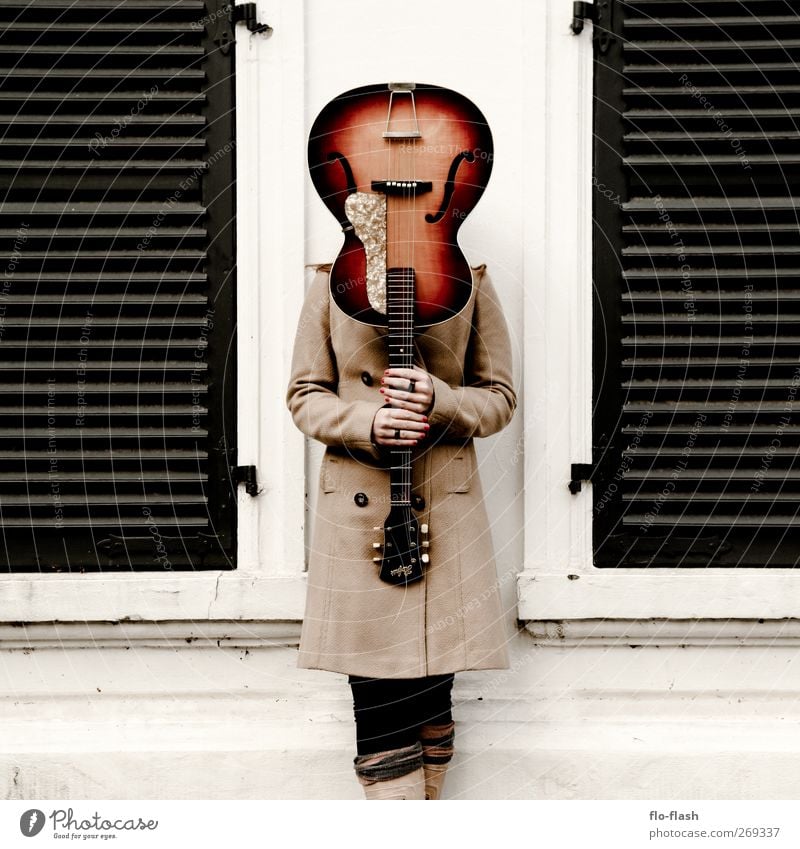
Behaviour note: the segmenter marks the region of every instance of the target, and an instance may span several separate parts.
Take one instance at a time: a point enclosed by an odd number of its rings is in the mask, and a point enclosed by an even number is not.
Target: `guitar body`
[[[494,161],[492,135],[483,115],[469,99],[451,90],[420,83],[409,87],[382,84],[362,87],[342,94],[324,108],[313,124],[307,149],[311,178],[319,196],[344,229],[344,244],[331,269],[331,294],[339,307],[356,320],[376,326],[387,325],[384,277],[388,267],[414,268],[415,278],[415,326],[420,329],[446,320],[461,311],[470,297],[472,283],[470,267],[457,242],[458,230],[483,193]]]

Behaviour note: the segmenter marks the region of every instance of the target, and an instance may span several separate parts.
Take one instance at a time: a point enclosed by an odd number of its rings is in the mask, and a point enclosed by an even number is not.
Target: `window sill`
[[[0,577],[0,622],[66,622],[182,620],[187,622],[204,621],[244,620],[264,622],[280,620],[300,620],[303,614],[306,588],[305,575],[270,577],[233,571],[210,571],[201,573],[138,572],[134,574],[13,574]]]
[[[783,619],[800,616],[800,578],[795,570],[751,569],[590,569],[573,575],[524,571],[518,575],[518,619],[534,621],[576,619],[748,619],[752,620]]]

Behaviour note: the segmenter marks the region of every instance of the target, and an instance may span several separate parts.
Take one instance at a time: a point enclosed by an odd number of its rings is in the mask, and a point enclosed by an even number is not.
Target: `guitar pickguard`
[[[345,211],[348,219],[353,226],[355,233],[364,246],[366,258],[366,287],[369,303],[374,310],[382,314],[386,314],[386,246],[387,236],[386,213],[386,195],[374,193],[354,192],[349,195],[345,202]]]

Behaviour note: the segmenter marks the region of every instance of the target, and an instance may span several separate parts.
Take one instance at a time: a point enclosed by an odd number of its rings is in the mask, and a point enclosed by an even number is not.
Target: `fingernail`
[[[381,386],[381,388],[379,388],[379,390],[382,394],[384,391],[384,390]]]
[[[429,430],[430,426],[428,424],[424,424],[426,425],[424,426],[426,431]]]
[[[426,422],[428,421],[428,418],[425,416],[423,416],[423,421]]]

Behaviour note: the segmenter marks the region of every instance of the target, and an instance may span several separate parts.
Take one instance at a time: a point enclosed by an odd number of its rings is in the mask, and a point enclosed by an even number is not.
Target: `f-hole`
[[[438,211],[435,215],[429,213],[425,215],[426,222],[431,224],[436,223],[442,219],[446,213],[453,195],[455,187],[455,177],[462,161],[472,163],[475,159],[475,155],[470,151],[465,150],[456,155],[451,164],[445,185],[442,201]]]

